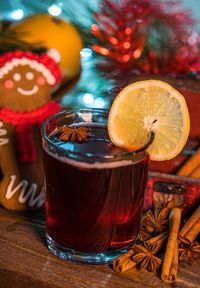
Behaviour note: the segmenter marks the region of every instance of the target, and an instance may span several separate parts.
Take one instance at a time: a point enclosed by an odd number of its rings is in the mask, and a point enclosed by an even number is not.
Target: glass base
[[[62,246],[56,242],[47,234],[46,235],[48,249],[55,255],[62,259],[67,260],[88,264],[105,264],[110,263],[116,258],[122,254],[126,252],[127,252],[130,247],[130,245],[121,249],[116,250],[107,252],[99,252],[95,253],[87,252],[81,252],[66,248]]]

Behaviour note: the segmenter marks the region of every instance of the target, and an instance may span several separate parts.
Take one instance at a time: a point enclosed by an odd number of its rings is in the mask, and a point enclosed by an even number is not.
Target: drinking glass
[[[146,150],[147,145],[135,152],[126,151],[114,146],[109,138],[107,128],[108,110],[98,109],[79,109],[71,111],[63,111],[47,119],[42,126],[43,150],[44,180],[46,199],[45,207],[46,213],[46,230],[47,244],[50,251],[61,258],[86,263],[106,263],[111,262],[122,253],[126,252],[133,244],[136,239],[143,207],[144,195],[148,172],[149,156]],[[70,141],[66,142],[59,140],[58,133],[58,127],[70,127],[77,131],[80,126],[88,129],[89,136],[82,144]]]

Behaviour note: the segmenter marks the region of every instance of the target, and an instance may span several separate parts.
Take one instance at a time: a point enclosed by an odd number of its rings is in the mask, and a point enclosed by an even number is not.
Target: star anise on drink
[[[180,243],[178,251],[179,251],[179,260],[182,261],[188,262],[192,261],[192,260],[200,257],[200,243],[199,243],[196,241],[190,242],[184,239],[181,239],[181,243]]]
[[[72,142],[83,143],[88,138],[89,134],[89,129],[88,129],[84,127],[59,127],[57,131],[58,134],[60,134],[59,139],[66,142],[70,141]]]
[[[146,213],[144,215],[141,221],[140,229],[139,233],[139,237],[141,241],[143,241],[149,239],[152,235],[153,234],[161,233],[165,231],[167,229],[168,225],[168,221],[169,209],[168,207],[163,207],[165,208],[155,208],[154,211],[150,210]]]
[[[143,245],[139,244],[135,244],[133,247],[133,250],[135,254],[132,258],[133,261],[139,264],[140,269],[144,270],[148,270],[149,272],[153,272],[157,270],[160,267],[161,263],[161,259],[156,256],[155,254],[159,251],[161,247],[160,243],[153,244],[153,245],[147,242],[144,242]]]

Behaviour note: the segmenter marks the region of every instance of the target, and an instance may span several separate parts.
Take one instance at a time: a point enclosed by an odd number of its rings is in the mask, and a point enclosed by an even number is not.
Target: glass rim
[[[55,114],[47,118],[42,124],[41,128],[42,138],[46,141],[51,145],[57,149],[67,152],[76,156],[79,156],[86,159],[92,159],[92,158],[104,160],[114,160],[118,158],[118,162],[120,159],[123,160],[123,157],[128,157],[132,156],[133,157],[143,152],[147,152],[147,150],[152,143],[154,139],[154,134],[153,132],[149,132],[147,141],[144,145],[133,151],[124,151],[117,155],[108,155],[94,154],[90,155],[79,152],[76,152],[65,149],[61,147],[59,147],[52,141],[49,138],[46,134],[45,129],[48,124],[52,120],[68,114],[82,112],[82,113],[87,112],[92,112],[107,113],[108,116],[109,110],[110,109],[96,108],[73,108],[71,109],[66,109]],[[111,143],[113,142],[110,139]]]

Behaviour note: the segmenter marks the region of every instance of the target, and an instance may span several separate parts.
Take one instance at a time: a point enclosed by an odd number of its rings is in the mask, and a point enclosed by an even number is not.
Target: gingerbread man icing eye
[[[21,80],[21,75],[18,73],[14,73],[13,76],[14,81],[18,81],[17,82]]]
[[[32,72],[27,72],[25,76],[27,80],[33,80],[34,76]]]

